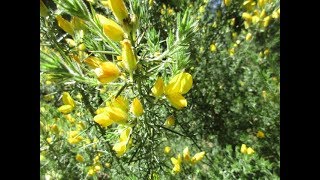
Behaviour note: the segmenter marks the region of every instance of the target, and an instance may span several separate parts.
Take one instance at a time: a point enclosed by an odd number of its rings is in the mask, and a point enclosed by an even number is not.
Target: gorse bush
[[[59,0],[47,1],[41,0],[40,5],[40,88],[41,92],[40,127],[40,171],[41,179],[241,179],[279,179],[280,169],[280,118],[279,114],[280,92],[280,2],[276,0],[258,0],[234,1],[228,0],[168,1],[146,0]]]

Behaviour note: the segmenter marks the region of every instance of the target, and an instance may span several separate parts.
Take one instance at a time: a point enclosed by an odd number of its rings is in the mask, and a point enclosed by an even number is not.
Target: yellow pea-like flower
[[[166,154],[170,153],[171,149],[169,146],[166,146],[164,149],[164,153],[166,153]]]
[[[217,49],[215,44],[214,43],[210,45],[210,50],[211,52],[215,52]]]
[[[224,0],[225,7],[226,6],[230,6],[231,2],[231,0]]]
[[[128,118],[128,116],[127,112],[123,111],[121,108],[115,107],[108,107],[108,108],[107,112],[109,117],[110,117],[110,119],[117,123],[126,123]]]
[[[274,10],[272,13],[271,17],[275,19],[278,19],[280,17],[280,13],[279,14],[277,10]],[[280,12],[280,9],[278,9],[279,11]]]
[[[190,154],[190,152],[187,146],[183,151],[183,157],[185,161],[189,162],[191,159]]]
[[[136,58],[134,54],[133,48],[129,40],[126,39],[120,42],[122,46],[122,61],[125,67],[129,73],[131,73],[136,69],[137,61],[136,63]]]
[[[165,124],[166,127],[170,127],[174,125],[175,124],[175,120],[173,116],[172,115],[170,116],[166,119]]]
[[[260,18],[262,19],[265,18],[267,14],[266,13],[265,9],[264,9],[260,12],[259,17]]]
[[[92,68],[98,68],[102,62],[98,57],[92,56],[87,57],[85,60],[84,58],[84,62],[90,66]]]
[[[49,15],[48,10],[48,9],[42,1],[43,0],[40,0],[40,15],[41,17],[45,17]]]
[[[94,168],[93,167],[89,169],[88,174],[89,176],[93,176],[95,173]]]
[[[172,170],[173,173],[176,174],[174,173],[179,173],[181,170],[181,165],[179,164],[176,165],[175,164]]]
[[[115,144],[114,145],[112,149],[115,151],[116,151],[118,157],[122,156],[126,151],[127,149],[126,144],[127,146],[127,142],[122,141],[124,142],[119,142]]]
[[[96,16],[103,28],[103,31],[106,36],[113,41],[118,42],[122,41],[125,37],[125,33],[121,26],[117,24],[117,23],[112,20],[105,17],[103,15],[97,14]]]
[[[84,159],[82,155],[78,154],[77,154],[75,158],[76,158],[77,161],[82,163],[83,161],[84,163]]]
[[[262,131],[258,131],[256,135],[258,138],[264,138],[265,136],[265,135]]]
[[[178,109],[178,110],[183,108],[187,106],[187,100],[179,93],[169,93],[171,94],[167,94],[166,96],[171,105],[177,109]]]
[[[98,114],[94,117],[94,121],[99,124],[99,125],[103,127],[107,127],[111,125],[113,122],[113,120],[109,117],[108,113],[104,112],[99,114]]]
[[[59,134],[59,129],[57,125],[55,124],[53,124],[50,128],[51,131],[56,134]]]
[[[72,105],[70,106],[75,107],[75,103],[73,99],[68,92],[63,92],[62,95],[62,99],[64,104],[67,105]]]
[[[117,107],[121,109],[126,112],[128,111],[129,105],[128,100],[122,96],[118,96],[118,97],[112,100],[111,104],[113,107]]]
[[[176,93],[185,94],[191,89],[193,82],[192,75],[188,73],[183,72],[181,73],[180,73],[175,76],[170,80],[168,85],[166,86],[165,91],[166,94]]]
[[[72,36],[74,35],[74,32],[72,24],[61,16],[62,15],[57,15],[56,18],[57,22],[59,27]]]
[[[95,70],[96,75],[98,76],[98,80],[102,83],[108,83],[114,81],[119,77],[121,73],[119,69],[114,63],[110,62],[101,62],[98,69],[97,67]]]
[[[79,136],[79,131],[70,131],[69,133],[68,142],[71,144],[76,144],[78,143],[83,139],[82,136]]]
[[[248,33],[245,38],[247,40],[245,41],[250,41],[252,38],[252,34],[250,33]]]
[[[263,8],[265,5],[267,1],[265,0],[258,0],[258,7]]]
[[[270,16],[268,16],[264,18],[263,21],[263,27],[265,27],[266,28],[269,24],[271,19]]]
[[[94,170],[95,172],[99,172],[101,170],[101,166],[97,165],[95,167],[94,165]]]
[[[165,87],[163,79],[160,77],[159,76],[151,90],[153,95],[157,98],[159,98],[164,92],[164,85]]]
[[[194,164],[198,162],[204,158],[205,154],[205,152],[203,151],[199,153],[197,153],[193,156],[191,160],[192,164]]]
[[[130,127],[129,127],[125,129],[121,132],[120,137],[120,142],[126,142],[127,143],[129,141],[131,132],[132,132],[132,128]]]
[[[128,18],[129,18],[129,14],[127,9],[123,0],[109,0],[109,6],[117,20],[120,24],[124,24],[124,20]]]
[[[180,165],[182,161],[181,154],[178,154],[177,158],[172,157],[171,160],[172,164],[175,165]]]
[[[250,147],[248,148],[247,149],[247,154],[250,155],[254,153],[255,151]]]
[[[75,118],[73,118],[71,114],[68,114],[63,116],[71,123],[74,123],[76,121]]]
[[[242,144],[240,150],[241,153],[246,154],[247,152],[247,146],[244,144]]]
[[[60,112],[64,114],[68,114],[68,113],[72,112],[73,108],[71,105],[63,105],[59,107],[58,110]]]
[[[142,105],[139,99],[137,98],[135,98],[132,103],[131,106],[131,107],[130,111],[137,117],[141,116],[143,114],[144,110]]]
[[[70,47],[75,47],[77,44],[73,39],[67,38],[65,40],[69,46]]]
[[[108,168],[112,167],[111,166],[111,164],[109,163],[105,163],[105,166]]]
[[[242,14],[242,18],[247,21],[251,21],[252,19],[252,17],[249,13],[245,12]]]

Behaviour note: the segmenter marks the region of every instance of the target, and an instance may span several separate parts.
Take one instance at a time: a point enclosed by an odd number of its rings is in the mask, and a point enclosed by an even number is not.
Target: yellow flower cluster
[[[261,29],[266,28],[269,26],[271,19],[271,17],[275,19],[278,19],[280,16],[280,9],[274,10],[271,15],[267,15],[265,6],[268,2],[269,4],[269,0],[258,0],[258,3],[257,3],[253,0],[245,0],[243,4],[243,8],[247,11],[242,13],[242,17],[245,21],[244,22],[245,29],[248,29],[252,23],[252,25],[258,25],[258,27],[263,28]]]
[[[244,144],[242,144],[240,151],[241,153],[250,155],[254,153],[255,151],[250,147],[248,147]]]
[[[190,156],[190,152],[188,147],[186,147],[183,151],[183,155],[181,158],[181,154],[178,154],[177,158],[173,157],[172,156],[171,161],[174,166],[172,170],[172,173],[175,174],[180,172],[181,170],[181,168],[182,162],[193,165],[197,163],[203,159],[205,155],[205,153],[204,151],[197,153],[192,157]]]
[[[170,116],[166,119],[166,120],[164,124],[166,127],[170,127],[175,125],[175,119],[172,115]]]
[[[159,77],[151,90],[153,94],[156,98],[158,98],[164,94],[171,105],[178,110],[183,108],[187,106],[187,100],[181,95],[185,94],[191,89],[193,82],[192,76],[188,73],[182,72],[173,77],[165,87],[165,85],[161,77]]]
[[[68,142],[71,144],[76,144],[80,142],[82,139],[83,141],[83,137],[78,134],[81,132],[77,131],[70,131],[69,133]]]
[[[93,176],[94,175],[102,170],[102,166],[100,161],[101,153],[98,153],[93,159],[93,163],[92,165],[88,167],[88,174],[89,176]]]

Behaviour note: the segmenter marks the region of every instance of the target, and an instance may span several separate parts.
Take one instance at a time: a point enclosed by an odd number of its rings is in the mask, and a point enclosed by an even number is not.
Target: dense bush
[[[280,173],[280,25],[280,0],[243,0],[239,1],[225,0],[199,0],[195,1],[183,0],[170,1],[146,0],[126,0],[121,8],[121,1],[73,0],[44,1],[40,2],[40,46],[41,72],[40,87],[41,91],[40,128],[40,170],[42,179],[246,179],[279,179]]]

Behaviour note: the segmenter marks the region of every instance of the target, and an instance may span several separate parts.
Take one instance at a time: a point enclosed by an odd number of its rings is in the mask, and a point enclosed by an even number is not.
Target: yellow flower
[[[252,0],[248,0],[244,1],[243,5],[246,10],[249,11],[253,10],[254,6],[255,8],[256,3]]]
[[[183,151],[183,156],[184,160],[188,162],[189,160],[190,162],[191,156],[190,158],[190,153],[188,147],[186,147]]]
[[[199,11],[199,13],[204,13],[205,11],[205,7],[204,6],[200,6]]]
[[[74,31],[71,23],[63,18],[61,15],[57,15],[56,18],[57,22],[59,27],[72,36],[74,35]]]
[[[252,17],[249,13],[245,12],[242,14],[242,18],[247,21],[251,21],[252,19]]]
[[[266,56],[268,56],[270,53],[270,49],[266,48],[268,49],[264,49],[266,50],[262,53]]]
[[[187,107],[187,100],[179,93],[169,93],[171,94],[167,94],[166,96],[170,104],[175,108],[179,110],[185,107]]]
[[[256,135],[258,138],[264,138],[265,136],[265,135],[262,131],[258,131]]]
[[[231,0],[224,0],[225,7],[226,6],[230,6],[231,2]]]
[[[265,9],[263,9],[260,14],[259,17],[259,18],[263,19],[262,18],[266,17],[266,13]]]
[[[271,18],[278,19],[280,16],[280,12],[279,14],[277,10],[275,10],[273,11],[271,16],[273,17]],[[278,10],[280,11],[280,7]]]
[[[127,122],[128,116],[127,112],[126,112],[120,108],[116,107],[108,107],[107,112],[110,119],[117,123],[125,123]]]
[[[244,144],[242,144],[241,147],[240,152],[244,154],[248,153],[247,152],[247,146]]]
[[[85,57],[84,62],[90,66],[92,68],[98,68],[99,66],[102,62],[98,57],[90,56],[86,58]]]
[[[67,38],[65,40],[69,46],[70,47],[75,47],[77,45],[75,41],[73,39]]]
[[[111,166],[111,164],[109,163],[105,163],[105,166],[108,168],[112,167]]]
[[[183,72],[181,73],[180,73],[175,76],[170,80],[168,85],[166,86],[165,91],[166,94],[175,93],[185,94],[191,89],[193,82],[193,80],[191,74]]]
[[[191,160],[192,164],[194,164],[198,162],[203,159],[204,155],[205,157],[205,152],[203,151],[199,153],[197,153],[193,156]]]
[[[98,20],[99,20],[101,25],[102,25],[104,34],[110,39],[116,42],[120,42],[121,41],[125,38],[125,34],[123,29],[122,28],[122,27],[112,20],[105,17],[103,15],[97,14],[96,16]]]
[[[230,21],[230,25],[233,26],[235,25],[235,18],[232,18]]]
[[[166,96],[170,104],[177,109],[181,109],[187,106],[187,100],[181,95],[186,93],[191,89],[193,82],[192,76],[188,73],[183,72],[178,74],[172,78],[167,86],[166,85],[165,92]]]
[[[164,92],[164,82],[162,78],[160,77],[159,76],[151,90],[153,94],[156,98],[159,98]]]
[[[82,155],[78,154],[77,153],[76,157],[75,157],[78,162],[84,162],[84,159]]]
[[[257,24],[260,20],[261,19],[257,16],[255,15],[253,16],[252,17],[252,24]]]
[[[111,8],[109,6],[109,0],[101,0],[101,2],[100,0],[101,4],[107,8]]]
[[[175,124],[175,120],[173,116],[172,115],[170,116],[166,119],[165,124],[166,127],[170,127],[174,125]]]
[[[210,50],[211,52],[215,52],[217,49],[215,44],[214,43],[210,45]]]
[[[85,51],[86,47],[84,43],[81,43],[77,48],[77,50],[81,51]]]
[[[171,150],[172,149],[168,146],[167,145],[164,149],[164,153],[168,154]]]
[[[119,69],[114,63],[110,62],[103,62],[99,64],[99,68],[97,68],[94,70],[97,76],[98,76],[98,80],[102,83],[108,83],[114,81],[119,77],[121,73]]]
[[[265,0],[258,0],[258,7],[263,8],[265,5],[267,1]]]
[[[120,142],[126,142],[127,143],[130,137],[131,131],[132,133],[132,129],[133,128],[129,127],[123,130],[122,131],[120,135],[120,140],[119,138]]]
[[[127,149],[126,144],[127,146],[127,142],[126,142],[122,141],[124,142],[119,142],[115,144],[114,143],[113,150],[116,151],[118,157],[122,156],[126,151]]]
[[[46,141],[50,144],[52,144],[52,138],[47,138]]]
[[[181,170],[181,165],[179,164],[175,164],[177,165],[174,165],[172,172],[175,173],[179,173]]]
[[[263,21],[263,27],[265,27],[266,28],[269,24],[271,19],[270,16],[268,16],[264,18]]]
[[[72,105],[70,106],[75,107],[75,102],[74,101],[68,92],[63,92],[62,95],[62,99],[64,104],[67,105]]]
[[[262,96],[264,99],[265,101],[267,97],[267,92],[266,91],[262,91]]]
[[[250,147],[248,148],[247,149],[247,154],[250,155],[254,153],[255,151]]]
[[[125,5],[124,1],[122,0],[109,0],[109,6],[111,9],[113,13],[117,20],[120,24],[124,24],[124,20],[128,18],[129,18],[129,14]]]
[[[131,106],[130,111],[137,117],[141,116],[143,113],[144,112],[143,107],[139,99],[137,98],[135,98],[132,103]]]
[[[49,15],[48,10],[48,9],[42,1],[43,0],[40,0],[40,15],[41,17],[45,17]]]
[[[112,100],[111,103],[113,107],[117,107],[121,109],[126,112],[127,112],[129,107],[128,100],[122,96],[118,96],[118,97]]]
[[[136,69],[137,61],[136,63],[136,58],[134,53],[133,48],[129,40],[126,39],[120,42],[122,46],[122,62],[123,62],[125,67],[129,73],[131,73]]]
[[[177,159],[173,157],[172,156],[171,161],[174,166],[172,171],[173,173],[177,173],[181,171],[181,163],[182,161],[181,156],[179,153]]]
[[[70,115],[72,114],[68,114],[63,116],[71,123],[74,123],[75,121],[75,119]]]
[[[94,165],[94,170],[95,172],[99,172],[101,170],[101,166],[97,165],[95,167]]]
[[[79,131],[70,131],[69,133],[68,142],[71,144],[76,144],[78,143],[83,139],[82,136],[79,135]]]
[[[92,168],[94,167],[91,167],[88,172],[88,173],[89,176],[93,176],[95,173],[94,169]]]
[[[230,56],[234,56],[235,52],[235,50],[236,49],[233,48],[229,49],[229,54]]]
[[[55,124],[53,124],[50,128],[53,133],[58,134],[59,134],[59,129],[57,125]]]
[[[247,34],[245,39],[247,40],[245,41],[250,41],[252,39],[252,35],[253,34],[249,33]]]
[[[103,127],[107,127],[111,125],[113,122],[113,121],[106,112],[102,112],[104,113],[101,113],[97,115],[94,117],[94,121],[99,124],[99,125]]]
[[[59,107],[58,110],[60,112],[64,114],[68,114],[68,113],[72,112],[73,108],[71,105],[63,105]]]

